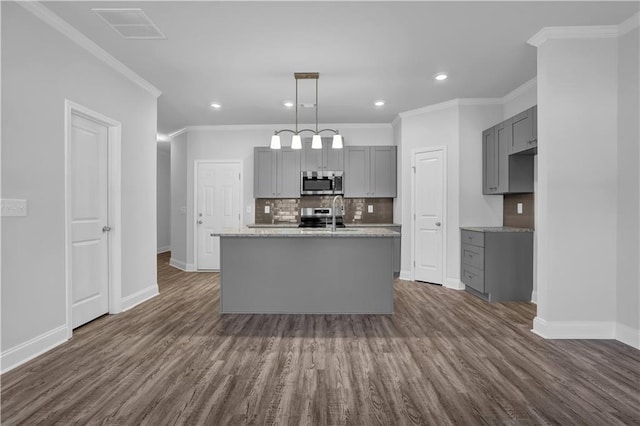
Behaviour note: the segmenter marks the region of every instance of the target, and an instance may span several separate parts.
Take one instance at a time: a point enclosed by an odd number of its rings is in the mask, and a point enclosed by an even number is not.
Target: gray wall
[[[617,176],[618,180],[617,251],[617,322],[620,329],[616,332],[634,335],[640,345],[640,265],[640,251],[639,247],[640,237],[640,210],[639,206],[640,186],[640,151],[639,147],[640,133],[638,117],[640,116],[639,105],[639,63],[640,39],[639,30],[636,29],[619,38],[618,51],[618,169]]]
[[[171,205],[170,209],[171,233],[171,262],[182,269],[186,269],[186,253],[187,205],[187,134],[183,133],[173,138],[171,142],[171,157],[170,161],[171,173]]]
[[[617,39],[612,38],[596,39],[549,39],[538,47],[538,133],[541,143],[538,153],[538,208],[537,215],[538,253],[538,309],[533,329],[546,337],[570,337],[613,338],[616,314],[617,222],[617,83]]]
[[[66,98],[120,122],[122,126],[122,298],[156,285],[156,119],[157,102],[156,98],[14,3],[2,2],[2,197],[19,198],[28,200],[28,217],[2,217],[2,326],[1,341],[2,353],[28,341],[39,338],[66,323],[65,295],[64,148],[64,110]]]
[[[159,146],[157,152],[157,249],[158,253],[170,250],[171,240],[171,225],[170,221],[171,213],[171,207],[170,154],[170,148],[167,142],[167,146]]]

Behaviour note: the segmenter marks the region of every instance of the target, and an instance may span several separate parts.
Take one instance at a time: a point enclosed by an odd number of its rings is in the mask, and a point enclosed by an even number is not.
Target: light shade
[[[270,148],[273,149],[281,149],[281,144],[279,135],[273,135],[271,139]]]
[[[294,149],[301,149],[302,147],[301,138],[299,134],[294,134],[293,138],[292,139],[291,148]]]
[[[312,149],[322,149],[322,143],[321,136],[317,134],[314,134],[312,140]]]
[[[342,136],[339,134],[337,134],[333,136],[332,145],[332,149],[342,149],[343,147],[343,143]]]

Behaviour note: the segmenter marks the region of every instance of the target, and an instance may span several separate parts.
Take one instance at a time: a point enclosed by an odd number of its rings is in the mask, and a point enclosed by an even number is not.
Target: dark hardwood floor
[[[586,424],[603,425],[640,423],[640,351],[615,341],[547,341],[530,332],[536,305],[525,303],[486,303],[468,294],[425,284],[397,280],[394,316],[304,315],[219,315],[218,275],[214,273],[184,273],[168,266],[168,255],[161,255],[158,262],[159,296],[123,314],[103,317],[76,330],[72,340],[1,376],[2,424],[206,424],[211,425],[256,424],[366,425],[441,424]]]

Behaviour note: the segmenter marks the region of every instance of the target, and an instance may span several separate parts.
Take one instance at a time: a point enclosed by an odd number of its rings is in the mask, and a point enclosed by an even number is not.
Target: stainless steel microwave
[[[301,171],[301,195],[344,195],[343,171]]]

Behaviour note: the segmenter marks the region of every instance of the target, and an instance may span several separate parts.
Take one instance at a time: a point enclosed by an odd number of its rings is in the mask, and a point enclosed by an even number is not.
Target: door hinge
[[[416,171],[416,166],[412,166],[412,169],[415,174]]]
[[[240,173],[238,174],[239,180],[241,180],[241,174]]]

